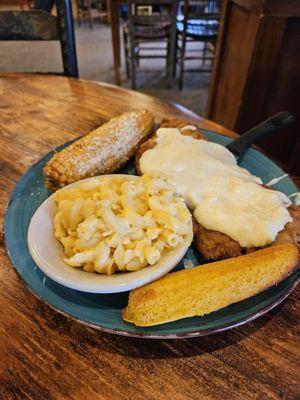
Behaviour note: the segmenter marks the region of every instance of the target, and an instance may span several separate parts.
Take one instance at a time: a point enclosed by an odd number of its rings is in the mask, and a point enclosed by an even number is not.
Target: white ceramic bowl
[[[155,265],[146,267],[138,271],[114,274],[109,276],[95,273],[89,273],[80,269],[70,267],[63,262],[63,249],[61,245],[54,236],[53,220],[57,207],[52,194],[36,211],[31,220],[28,231],[28,244],[30,253],[36,264],[48,277],[64,286],[81,291],[93,293],[114,293],[127,291],[144,285],[160,278],[174,268],[184,256],[191,243],[193,236],[192,223],[190,232],[180,246],[164,255]],[[131,175],[103,175],[98,177],[88,178],[64,187],[67,189],[75,186],[91,179],[102,179],[108,176],[120,176],[129,180],[137,179],[138,177]]]

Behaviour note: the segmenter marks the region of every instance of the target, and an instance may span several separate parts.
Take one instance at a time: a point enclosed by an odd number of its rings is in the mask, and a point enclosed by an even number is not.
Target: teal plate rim
[[[19,190],[26,179],[33,180],[37,169],[40,174],[43,166],[54,152],[50,152],[29,168],[17,183],[8,203],[4,219],[4,233],[6,250],[13,267],[28,289],[33,295],[54,310],[78,322],[90,327],[109,333],[132,337],[154,339],[165,339],[188,338],[210,335],[240,326],[265,314],[274,308],[287,298],[300,281],[300,271],[295,272],[283,281],[258,295],[234,304],[203,317],[193,317],[149,328],[140,328],[122,321],[122,328],[96,323],[82,315],[73,307],[72,311],[66,309],[66,305],[50,300],[48,291],[52,289],[47,288],[46,294],[37,289],[25,270],[22,264],[23,253],[33,265],[35,265],[29,254],[27,246],[27,230],[30,219],[29,215],[25,215],[25,227],[24,223],[24,211],[22,215],[22,224],[23,237],[16,236],[13,227],[14,213],[19,210]],[[250,149],[245,155],[241,165],[246,164],[248,170],[255,169],[258,160],[276,172],[276,176],[266,174],[266,183],[275,177],[283,175],[284,171],[258,150]],[[229,312],[232,322],[222,322],[222,317],[219,324],[211,322],[212,326],[206,328],[201,326],[201,321],[212,316],[212,321],[217,320],[219,315]],[[280,182],[274,187],[289,194],[299,191],[289,178],[285,178],[284,183]],[[230,142],[229,138],[213,131],[203,130],[209,139],[224,145]],[[242,316],[244,306],[250,303],[254,301],[252,308],[256,310]],[[44,199],[38,198],[38,202],[31,208],[31,215]],[[66,288],[53,282],[47,276],[47,280],[62,290]],[[31,267],[28,273],[36,272],[37,267]],[[56,149],[60,150],[71,142],[67,142]],[[45,277],[38,268],[38,272],[45,283]],[[21,257],[17,250],[20,245],[22,248]],[[133,172],[131,167],[124,172],[129,173]],[[254,158],[254,162],[249,167],[248,163]],[[37,181],[44,190],[43,182]],[[68,290],[78,294],[76,290],[68,289]],[[183,320],[184,326],[179,327]],[[191,322],[190,327],[187,321]],[[242,309],[237,310],[237,306]]]

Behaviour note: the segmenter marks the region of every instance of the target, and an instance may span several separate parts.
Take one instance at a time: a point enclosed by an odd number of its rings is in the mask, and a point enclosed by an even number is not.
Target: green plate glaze
[[[284,300],[295,287],[299,279],[299,272],[295,273],[281,283],[258,295],[203,317],[195,317],[147,328],[139,328],[122,320],[121,311],[127,304],[128,293],[103,295],[84,293],[67,288],[53,281],[44,275],[35,264],[29,253],[27,245],[27,231],[31,217],[39,206],[51,193],[44,187],[42,171],[44,164],[54,153],[49,153],[27,171],[21,178],[17,184],[8,205],[4,228],[8,254],[14,267],[32,293],[55,310],[64,314],[84,324],[108,332],[128,336],[152,338],[171,338],[203,336],[235,327],[252,320],[264,314]],[[249,149],[240,164],[254,174],[261,177],[264,183],[284,174],[282,170],[264,155],[253,149]],[[298,190],[288,177],[277,183],[274,187],[289,195]],[[184,259],[195,265],[201,264],[201,258],[192,246],[188,251]],[[205,131],[208,138],[215,142],[225,145],[231,140],[221,135],[210,131]],[[121,173],[134,173],[133,165],[128,165]],[[183,261],[174,269],[183,269]]]

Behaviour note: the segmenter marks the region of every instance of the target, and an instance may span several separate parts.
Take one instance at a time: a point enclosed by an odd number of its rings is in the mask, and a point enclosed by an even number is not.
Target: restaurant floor
[[[138,73],[137,90],[154,95],[168,101],[177,102],[191,109],[199,114],[204,115],[207,98],[207,94],[210,78],[210,74],[206,73],[185,73],[184,87],[182,91],[178,90],[176,83],[172,89],[166,88],[166,83],[164,69],[165,60],[142,60],[141,64],[141,68],[145,67],[145,62],[147,62],[147,69],[153,69],[153,73],[150,74]],[[110,27],[95,21],[93,30],[90,30],[87,25],[76,27],[76,37],[80,77],[86,79],[114,83],[114,78],[112,54],[111,34]],[[61,71],[61,62],[59,44],[55,42],[0,42],[0,72],[6,71],[29,72],[35,71],[42,72]],[[130,87],[130,83],[126,78],[125,73],[124,62],[122,59],[122,75],[123,81],[122,86],[126,87]]]

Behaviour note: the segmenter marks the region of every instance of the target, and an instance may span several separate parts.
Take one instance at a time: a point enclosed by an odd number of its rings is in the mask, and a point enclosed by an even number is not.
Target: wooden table
[[[299,394],[299,343],[297,339],[299,315],[299,286],[282,305],[256,321],[232,330],[212,336],[186,340],[161,340],[153,341],[116,336],[93,330],[71,320],[49,308],[31,294],[16,274],[5,253],[3,237],[1,237],[0,256],[0,400],[25,399],[43,400],[98,399],[122,400],[127,399],[148,400],[221,399],[239,400],[256,399],[296,399]],[[89,131],[119,113],[136,108],[145,107],[154,112],[158,121],[163,117],[185,117],[203,127],[231,135],[231,132],[177,105],[168,105],[153,97],[109,85],[69,79],[61,77],[18,75],[0,75],[0,211],[2,220],[9,197],[14,185],[27,168],[55,146]]]

